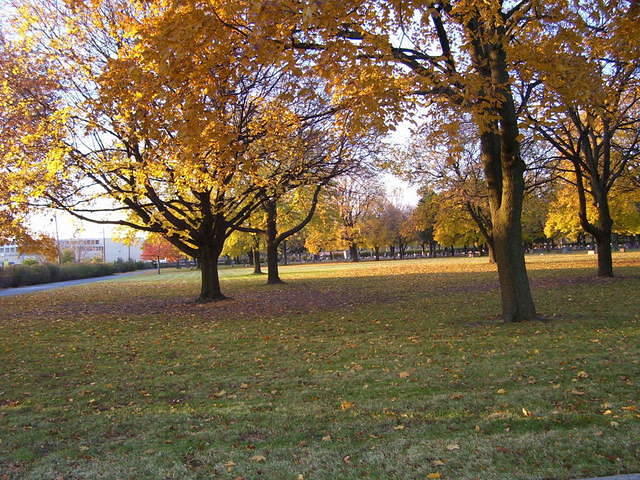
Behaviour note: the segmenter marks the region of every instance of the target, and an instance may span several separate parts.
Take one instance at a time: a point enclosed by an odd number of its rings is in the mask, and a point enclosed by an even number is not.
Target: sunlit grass
[[[615,256],[617,279],[601,281],[594,276],[595,259],[586,255],[549,255],[528,257],[538,310],[549,321],[507,325],[498,322],[499,304],[495,268],[482,259],[440,259],[284,266],[281,271],[286,285],[270,287],[244,267],[222,268],[223,289],[233,300],[204,305],[193,302],[198,290],[198,271],[166,271],[73,288],[0,299],[0,479],[155,479],[342,479],[373,478],[424,479],[438,472],[444,479],[562,479],[640,471],[640,402],[637,384],[640,372],[640,254],[626,253]]]

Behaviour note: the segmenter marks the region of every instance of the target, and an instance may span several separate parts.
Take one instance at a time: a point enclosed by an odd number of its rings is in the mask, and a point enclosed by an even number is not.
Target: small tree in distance
[[[156,261],[158,274],[160,274],[160,261],[163,260],[174,262],[178,260],[182,256],[180,251],[162,236],[157,234],[151,234],[144,240],[141,257],[146,260]]]
[[[27,233],[18,237],[17,240],[19,243],[19,251],[21,255],[40,255],[45,261],[52,262],[57,260],[58,256],[58,247],[55,240],[49,236],[45,235],[31,235]]]

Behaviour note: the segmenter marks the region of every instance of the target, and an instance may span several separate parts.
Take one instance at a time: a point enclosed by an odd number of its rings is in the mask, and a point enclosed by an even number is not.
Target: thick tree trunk
[[[597,255],[598,271],[597,275],[600,277],[613,277],[612,251],[611,246],[611,232],[602,232],[596,237],[597,247]]]
[[[279,284],[284,283],[279,276],[278,257],[277,245],[273,242],[267,241],[267,263],[268,271],[267,284]]]
[[[218,261],[221,249],[211,245],[206,245],[200,248],[199,262],[201,269],[201,291],[198,301],[202,302],[217,301],[227,298],[222,294],[220,284],[218,272]]]
[[[524,176],[525,166],[520,153],[519,133],[515,106],[510,89],[510,81],[506,63],[506,55],[502,46],[483,43],[482,34],[474,40],[474,63],[479,73],[487,82],[488,93],[501,101],[498,107],[488,105],[486,111],[477,114],[477,122],[480,128],[481,154],[489,196],[494,253],[498,270],[502,304],[502,316],[505,322],[532,320],[537,317],[525,265],[521,223],[521,218],[524,189]],[[483,25],[478,23],[470,26],[480,31]],[[490,117],[495,115],[499,116],[499,121]]]
[[[353,243],[351,243],[349,247],[349,252],[351,261],[354,262],[358,262],[359,260],[359,256],[357,244]]]
[[[601,277],[613,277],[612,248],[611,249],[613,221],[611,217],[608,201],[606,194],[601,194],[598,204],[598,221],[593,233],[593,235],[597,243],[597,251],[598,271],[597,275]]]
[[[519,212],[507,203],[497,213],[493,220],[494,255],[498,268],[499,280],[501,292],[503,317],[506,322],[529,320],[536,318],[536,312],[530,290],[525,264],[522,243],[521,227],[519,217],[517,221],[512,217],[519,216]]]
[[[374,252],[376,261],[379,261],[380,259],[379,251],[379,247],[374,247]]]
[[[279,277],[278,254],[277,229],[277,206],[275,200],[270,199],[264,202],[264,207],[267,215],[266,224],[266,237],[267,259],[267,284],[279,284],[284,283]]]
[[[496,263],[495,254],[492,240],[491,242],[487,242],[487,248],[489,260],[489,263],[494,264]]]
[[[495,176],[488,177],[492,223],[493,252],[498,269],[502,303],[502,314],[505,322],[512,322],[536,319],[535,307],[531,293],[525,263],[522,242],[521,215],[524,186],[523,174],[524,164],[516,152],[509,154],[506,148],[518,149],[517,143],[506,145],[503,137],[503,146],[497,145],[502,157],[509,156],[498,161],[496,166],[494,151],[496,146],[491,143],[497,140],[493,134],[483,134],[483,150],[485,169]],[[499,168],[500,183],[496,184],[495,168]]]
[[[597,243],[598,271],[597,275],[601,277],[613,277],[612,248],[611,249],[613,222],[611,216],[607,194],[601,187],[598,192],[598,219],[596,227],[592,233]],[[592,183],[592,190],[594,190],[593,180]]]

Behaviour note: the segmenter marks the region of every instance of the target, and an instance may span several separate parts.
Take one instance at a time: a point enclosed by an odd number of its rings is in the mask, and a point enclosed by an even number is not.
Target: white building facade
[[[96,261],[110,263],[118,261],[140,261],[142,252],[141,242],[137,242],[132,245],[129,245],[106,238],[79,238],[75,239],[61,239],[58,246],[61,253],[67,251],[72,251],[75,262],[85,262]],[[27,259],[41,260],[38,255],[21,255],[18,245],[4,245],[0,247],[0,265],[15,264],[23,263]]]

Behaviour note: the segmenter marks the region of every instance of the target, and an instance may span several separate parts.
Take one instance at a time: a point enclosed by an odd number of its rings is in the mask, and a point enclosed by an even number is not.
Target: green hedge
[[[142,262],[132,262],[118,262],[111,264],[98,263],[94,264],[64,264],[60,265],[52,264],[22,265],[12,265],[7,268],[0,270],[0,288],[16,287],[62,281],[81,279],[102,276],[131,271],[148,267]]]

